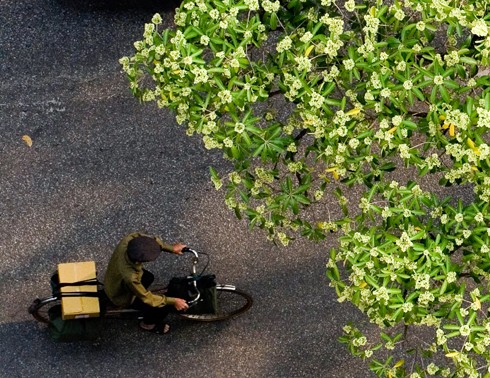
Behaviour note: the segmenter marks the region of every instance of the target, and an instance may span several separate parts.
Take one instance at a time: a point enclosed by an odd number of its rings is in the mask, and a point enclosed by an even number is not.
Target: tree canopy
[[[490,259],[490,141],[489,13],[487,1],[424,0],[347,0],[303,0],[281,1],[257,0],[196,1],[184,0],[175,14],[175,28],[164,28],[158,13],[145,27],[142,40],[135,42],[135,55],[120,59],[135,96],[175,111],[178,124],[185,125],[188,135],[200,134],[207,149],[220,149],[233,164],[232,172],[219,172],[211,167],[211,177],[217,188],[226,187],[226,203],[239,217],[246,216],[251,225],[265,229],[270,238],[285,244],[299,235],[321,241],[333,231],[339,246],[331,250],[326,272],[341,301],[351,301],[379,326],[394,330],[380,332],[380,342],[369,342],[355,326],[346,326],[343,340],[353,353],[371,361],[371,368],[378,376],[489,376],[490,322],[487,318]],[[406,332],[399,333],[397,327],[415,325],[432,329],[432,340],[420,345],[411,364],[389,357],[382,362],[375,355],[400,345]],[[451,187],[444,196],[438,187]],[[465,187],[464,197],[455,187]]]

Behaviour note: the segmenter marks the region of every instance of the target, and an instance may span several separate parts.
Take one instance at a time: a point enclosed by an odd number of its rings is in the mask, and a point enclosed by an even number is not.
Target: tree
[[[135,42],[136,54],[120,59],[134,94],[144,101],[156,101],[158,106],[175,110],[177,123],[186,125],[188,135],[201,134],[206,148],[220,149],[235,168],[227,174],[211,169],[211,178],[218,189],[225,185],[227,205],[240,217],[247,216],[251,225],[265,229],[269,237],[285,245],[298,235],[321,241],[333,231],[338,237],[338,247],[331,250],[326,272],[341,301],[351,301],[382,329],[379,343],[370,343],[357,327],[346,325],[343,339],[351,352],[371,361],[370,368],[379,376],[489,376],[490,322],[487,318],[490,259],[490,148],[488,144],[490,123],[490,80],[488,73],[490,43],[487,1],[423,0],[345,0],[275,0],[185,0],[175,14],[175,28],[163,30],[159,14],[145,25],[144,40]],[[410,364],[390,356],[385,361],[379,360],[397,346],[403,348],[408,326],[429,327]],[[442,196],[437,184],[452,188],[450,197]],[[462,196],[456,187],[471,188],[472,194]]]

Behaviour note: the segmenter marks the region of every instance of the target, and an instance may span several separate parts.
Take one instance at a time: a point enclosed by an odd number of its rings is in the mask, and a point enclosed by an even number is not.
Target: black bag
[[[48,326],[48,331],[51,338],[58,342],[89,341],[94,341],[99,337],[102,330],[102,318],[90,318],[78,319],[62,320],[61,305],[55,305],[48,310],[49,321]]]
[[[196,291],[194,285],[194,281],[196,279],[197,287],[201,295],[199,301],[188,309],[185,313],[194,314],[216,314],[218,310],[217,305],[217,299],[215,275],[203,275],[195,278],[185,277],[175,277],[170,280],[166,296],[180,298],[190,301],[196,297]]]

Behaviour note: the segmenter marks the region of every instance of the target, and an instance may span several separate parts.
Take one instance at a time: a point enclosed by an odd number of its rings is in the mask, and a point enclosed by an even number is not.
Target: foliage
[[[351,301],[381,327],[429,326],[435,329],[433,342],[421,346],[412,362],[374,359],[377,352],[403,345],[405,333],[389,336],[389,331],[381,333],[381,342],[370,344],[356,327],[348,326],[342,339],[353,353],[372,361],[370,367],[378,376],[482,376],[489,371],[490,322],[487,317],[490,258],[490,179],[489,174],[490,80],[485,69],[489,63],[490,41],[486,1],[424,0],[363,1],[305,0],[277,1],[264,0],[184,1],[175,16],[176,29],[163,29],[158,14],[145,26],[144,39],[135,43],[136,55],[120,59],[136,97],[175,110],[178,124],[186,124],[188,135],[201,134],[206,148],[220,148],[235,168],[223,177],[213,168],[210,176],[218,189],[225,184],[227,205],[253,225],[267,230],[269,237],[286,245],[297,233],[313,239],[324,239],[329,232],[340,232],[338,248],[332,249],[326,271],[341,300]],[[443,186],[465,185],[473,190],[475,196],[440,198],[436,181]],[[395,179],[409,175],[415,180],[399,184]]]
[[[340,247],[331,251],[327,274],[336,290],[340,301],[349,300],[366,313],[370,320],[382,328],[391,327],[401,324],[435,327],[435,342],[431,343],[426,339],[419,340],[423,346],[419,352],[431,359],[447,357],[446,365],[454,364],[456,376],[480,376],[478,372],[487,368],[490,356],[487,348],[490,344],[490,321],[486,318],[490,296],[488,289],[490,258],[489,250],[490,230],[487,226],[490,219],[489,204],[482,201],[465,206],[460,200],[455,207],[449,203],[448,199],[441,201],[433,194],[423,191],[412,181],[406,188],[393,182],[384,185],[376,184],[362,200],[363,210],[340,239]],[[359,344],[360,331],[352,327],[347,327],[342,341],[349,344],[352,352],[364,358],[370,358],[382,344]],[[379,362],[371,365],[376,372],[388,375],[404,377],[408,374],[403,364],[385,366]],[[449,367],[438,368],[428,363],[425,373],[432,375],[452,376]],[[382,342],[387,350],[394,349],[396,341],[384,334]],[[414,365],[409,370],[423,376],[421,365]],[[348,275],[341,276],[341,266]],[[401,333],[394,336],[399,340]],[[372,201],[377,196],[380,201]]]

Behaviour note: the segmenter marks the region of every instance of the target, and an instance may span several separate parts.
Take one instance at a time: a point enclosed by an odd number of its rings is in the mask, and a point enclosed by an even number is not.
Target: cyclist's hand
[[[174,307],[179,311],[187,310],[189,306],[185,300],[180,298],[176,298],[175,301]]]
[[[177,243],[173,245],[173,253],[177,254],[181,254],[183,253],[182,251],[186,246],[185,244],[181,243]]]

